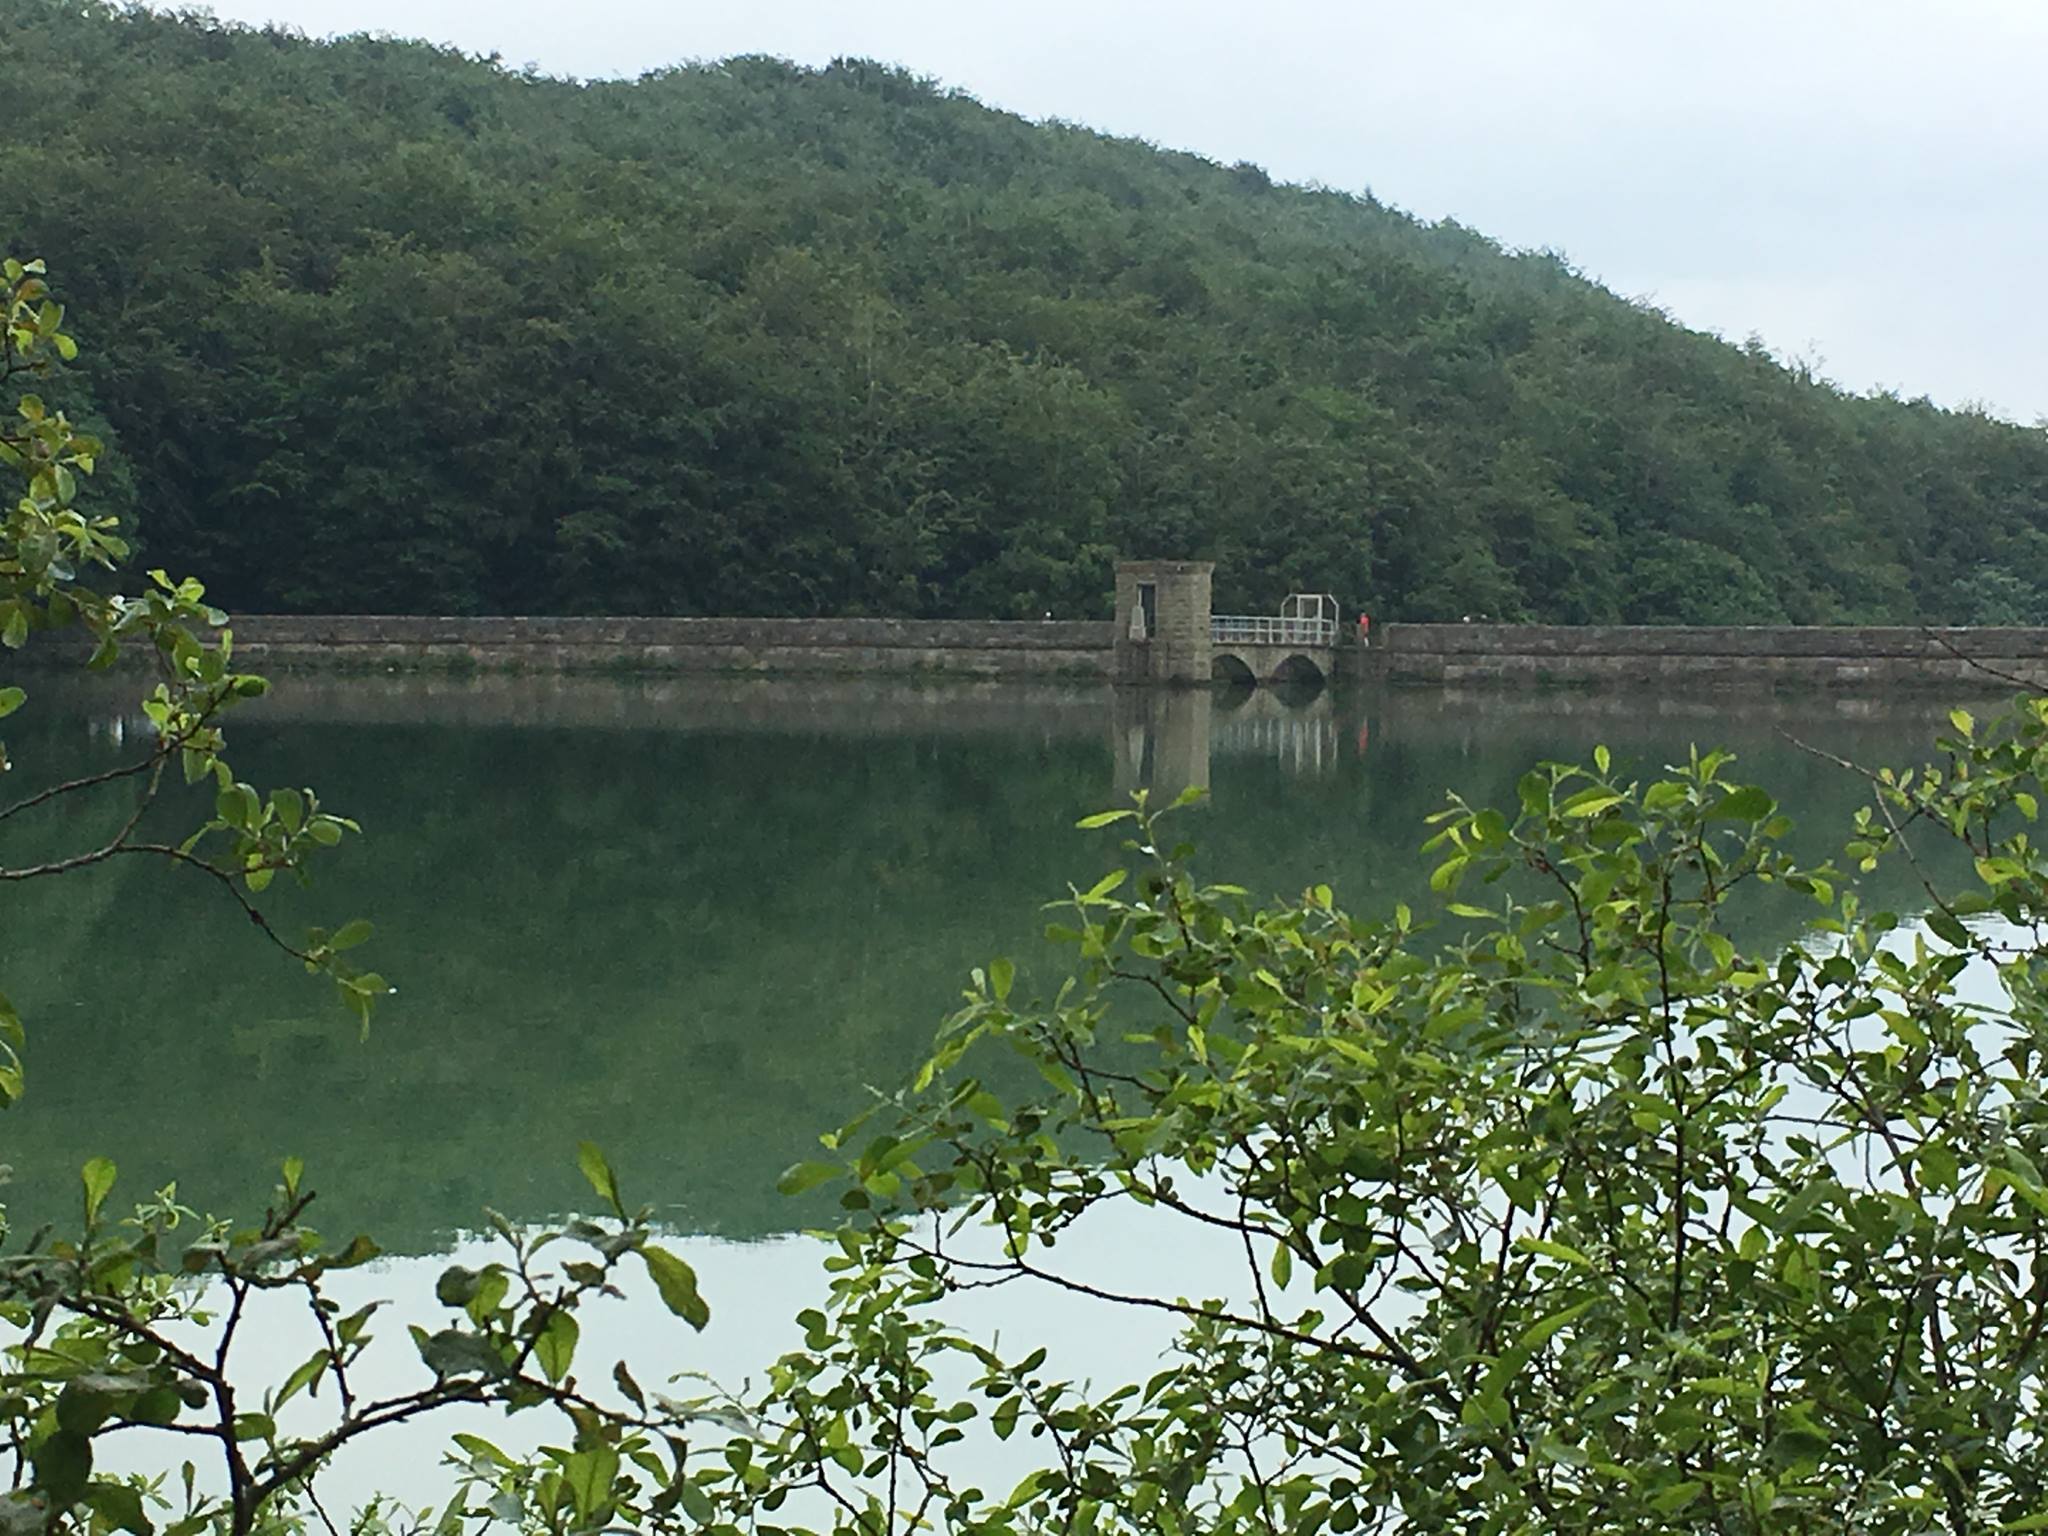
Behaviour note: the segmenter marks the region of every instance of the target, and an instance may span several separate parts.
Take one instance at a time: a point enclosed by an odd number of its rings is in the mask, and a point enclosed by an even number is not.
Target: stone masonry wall
[[[1373,629],[1371,649],[1353,657],[1363,675],[1395,683],[1522,686],[1550,684],[1700,688],[1832,687],[1877,692],[1917,688],[1983,691],[2021,684],[2048,687],[2048,628],[1925,629],[1909,627],[1723,627],[1683,626],[1587,627],[1480,624],[1386,624]]]
[[[748,674],[936,675],[986,678],[1113,680],[1117,676],[1115,624],[1077,621],[922,621],[878,619],[296,617],[243,615],[234,622],[239,656],[254,669],[284,672],[467,669],[540,672],[617,671]],[[1432,625],[1390,623],[1374,626],[1371,648],[1361,650],[1346,637],[1337,657],[1340,678],[1403,684],[1525,688],[1542,685],[1644,687],[1676,690],[1828,688],[1875,694],[1911,689],[1985,692],[2023,684],[2048,689],[2048,629],[1597,627],[1480,624]],[[33,645],[20,659],[28,665],[70,654]],[[1172,639],[1207,654],[1206,635],[1175,635]]]
[[[881,619],[587,618],[455,618],[376,616],[239,616],[234,623],[238,656],[257,669],[372,670],[454,667],[548,671],[629,670],[720,673],[934,673],[986,677],[1110,677],[1111,625],[1096,621],[921,621]]]
[[[1113,631],[1116,652],[1115,677],[1123,683],[1207,684],[1211,677],[1211,598],[1213,563],[1204,561],[1124,561],[1116,566],[1116,604]],[[1153,586],[1156,603],[1156,628],[1142,639],[1134,638],[1134,623],[1140,604],[1140,587]]]

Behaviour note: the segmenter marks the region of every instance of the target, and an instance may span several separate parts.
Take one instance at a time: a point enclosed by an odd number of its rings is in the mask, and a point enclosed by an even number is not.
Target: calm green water
[[[16,1222],[70,1211],[80,1162],[111,1155],[130,1194],[177,1177],[183,1199],[206,1210],[259,1211],[282,1154],[304,1157],[328,1227],[372,1229],[392,1253],[446,1253],[493,1206],[522,1221],[563,1214],[587,1193],[573,1166],[579,1137],[605,1145],[634,1199],[652,1200],[676,1230],[750,1240],[790,1231],[817,1215],[775,1195],[774,1176],[879,1086],[910,1069],[971,967],[1006,952],[1039,987],[1057,980],[1038,905],[1108,866],[1115,843],[1072,824],[1147,779],[1168,790],[1206,775],[1214,799],[1188,817],[1212,874],[1269,893],[1327,880],[1358,910],[1425,901],[1421,819],[1449,788],[1507,805],[1527,764],[1609,742],[1620,761],[1653,765],[1720,742],[1810,824],[1840,826],[1859,799],[1854,781],[1781,740],[1780,729],[1865,761],[1909,756],[1933,735],[1932,710],[1605,697],[1463,697],[1409,692],[1307,701],[1114,698],[1097,691],[487,680],[473,682],[289,681],[238,724],[239,766],[256,782],[311,783],[370,834],[324,863],[314,890],[282,900],[286,924],[373,917],[373,962],[399,985],[365,1042],[327,992],[266,946],[204,882],[137,862],[0,890],[0,980],[31,1025],[30,1098],[0,1123]],[[54,678],[9,726],[10,790],[120,761],[141,739],[119,691],[58,696]],[[5,863],[78,842],[108,814],[67,808],[0,840]]]

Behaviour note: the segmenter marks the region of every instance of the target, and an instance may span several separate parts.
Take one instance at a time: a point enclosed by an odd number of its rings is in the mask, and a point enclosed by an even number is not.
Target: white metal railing
[[[1335,645],[1339,626],[1334,619],[1283,617],[1268,615],[1211,615],[1212,643],[1230,645],[1271,645],[1328,647]]]

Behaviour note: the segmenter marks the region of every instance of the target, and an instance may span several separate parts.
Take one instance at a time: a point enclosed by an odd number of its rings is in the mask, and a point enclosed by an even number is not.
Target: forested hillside
[[[1017,118],[872,63],[810,71],[755,58],[594,85],[546,80],[424,46],[358,39],[330,44],[65,0],[0,0],[0,243],[48,259],[87,356],[67,387],[111,431],[120,463],[97,492],[135,520],[148,560],[204,572],[222,601],[249,610],[722,613],[1090,616],[1104,611],[1112,553],[1215,557],[1220,603],[1264,608],[1297,584],[1329,589],[1387,618],[1487,615],[1566,621],[2048,621],[2048,433],[1889,398],[1855,398],[1618,298],[1548,255],[1509,255],[1470,230],[1422,223],[1365,197],[1274,186],[1262,172]]]

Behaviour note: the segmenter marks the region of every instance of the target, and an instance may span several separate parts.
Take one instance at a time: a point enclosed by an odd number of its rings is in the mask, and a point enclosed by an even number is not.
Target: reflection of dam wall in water
[[[1264,689],[1236,694],[1203,689],[1142,690],[1046,683],[770,678],[603,679],[560,675],[453,677],[403,674],[375,679],[287,675],[266,698],[237,712],[237,723],[466,727],[694,734],[754,733],[811,737],[1033,738],[1047,742],[1109,738],[1117,794],[1146,787],[1169,796],[1190,785],[1208,786],[1211,756],[1271,758],[1291,772],[1317,774],[1336,768],[1340,710],[1329,692],[1304,698]],[[85,711],[88,733],[115,742],[149,735],[129,678],[96,676],[67,682],[66,694]]]
[[[896,737],[1011,740],[1020,743],[1100,742],[1110,750],[1109,787],[1120,796],[1142,787],[1165,799],[1190,786],[1210,787],[1214,762],[1271,763],[1290,778],[1335,776],[1377,743],[1381,751],[1457,744],[1465,751],[1481,750],[1505,728],[1555,727],[1558,750],[1574,756],[1601,740],[1619,749],[1637,738],[1663,738],[1680,722],[1695,721],[1704,744],[1806,727],[1829,719],[1899,722],[1902,750],[1917,751],[1945,721],[1945,703],[1925,693],[1894,701],[1852,694],[1752,698],[1744,702],[1738,733],[1723,700],[1666,691],[1555,692],[1405,688],[1303,693],[1286,690],[1138,689],[1031,681],[704,677],[615,679],[553,674],[333,678],[289,674],[267,698],[236,711],[236,726],[339,725],[534,730],[592,730],[639,735],[771,735],[818,740]],[[63,691],[87,734],[115,750],[150,736],[131,677],[67,678]]]
[[[1317,776],[1334,771],[1339,763],[1343,729],[1336,697],[1324,691],[1303,700],[1290,700],[1286,694],[1266,689],[1244,693],[1229,707],[1217,707],[1210,742],[1212,755],[1272,759],[1291,774]],[[1363,719],[1362,707],[1353,707],[1354,733]]]
[[[1119,796],[1142,788],[1167,798],[1189,787],[1208,788],[1213,707],[1212,693],[1206,690],[1117,690],[1112,696],[1111,738],[1114,761],[1114,785]]]
[[[758,733],[776,735],[866,737],[912,734],[931,737],[1036,736],[1045,739],[1079,739],[1099,735],[1110,695],[1108,686],[1071,682],[712,675],[612,678],[551,672],[519,675],[403,673],[354,677],[289,672],[275,679],[269,695],[236,711],[235,722],[257,725],[303,722],[481,728],[586,729],[643,733]],[[94,675],[65,680],[66,697],[134,733],[147,726],[132,677]]]
[[[1117,692],[1113,697],[1112,741],[1119,794],[1143,787],[1166,797],[1190,786],[1209,787],[1213,758],[1266,758],[1291,775],[1315,776],[1335,772],[1342,760],[1344,727],[1337,699],[1329,693],[1291,699],[1270,689],[1232,694],[1206,690]],[[1353,733],[1363,736],[1363,709],[1354,707]]]
[[[1619,749],[1691,728],[1702,746],[1746,746],[1836,725],[1885,723],[1897,731],[1897,753],[1912,758],[1947,724],[1946,704],[1925,693],[1888,701],[1853,695],[1751,699],[1736,718],[1707,699],[1637,692],[1520,695],[1495,691],[1401,689],[1351,693],[1323,691],[1307,698],[1264,688],[1253,691],[1155,690],[1113,693],[1112,745],[1118,793],[1144,788],[1167,798],[1190,785],[1209,786],[1216,761],[1274,763],[1287,777],[1332,777],[1373,750],[1486,752],[1503,733],[1552,735],[1556,744],[1543,749],[1576,758],[1601,741]]]

